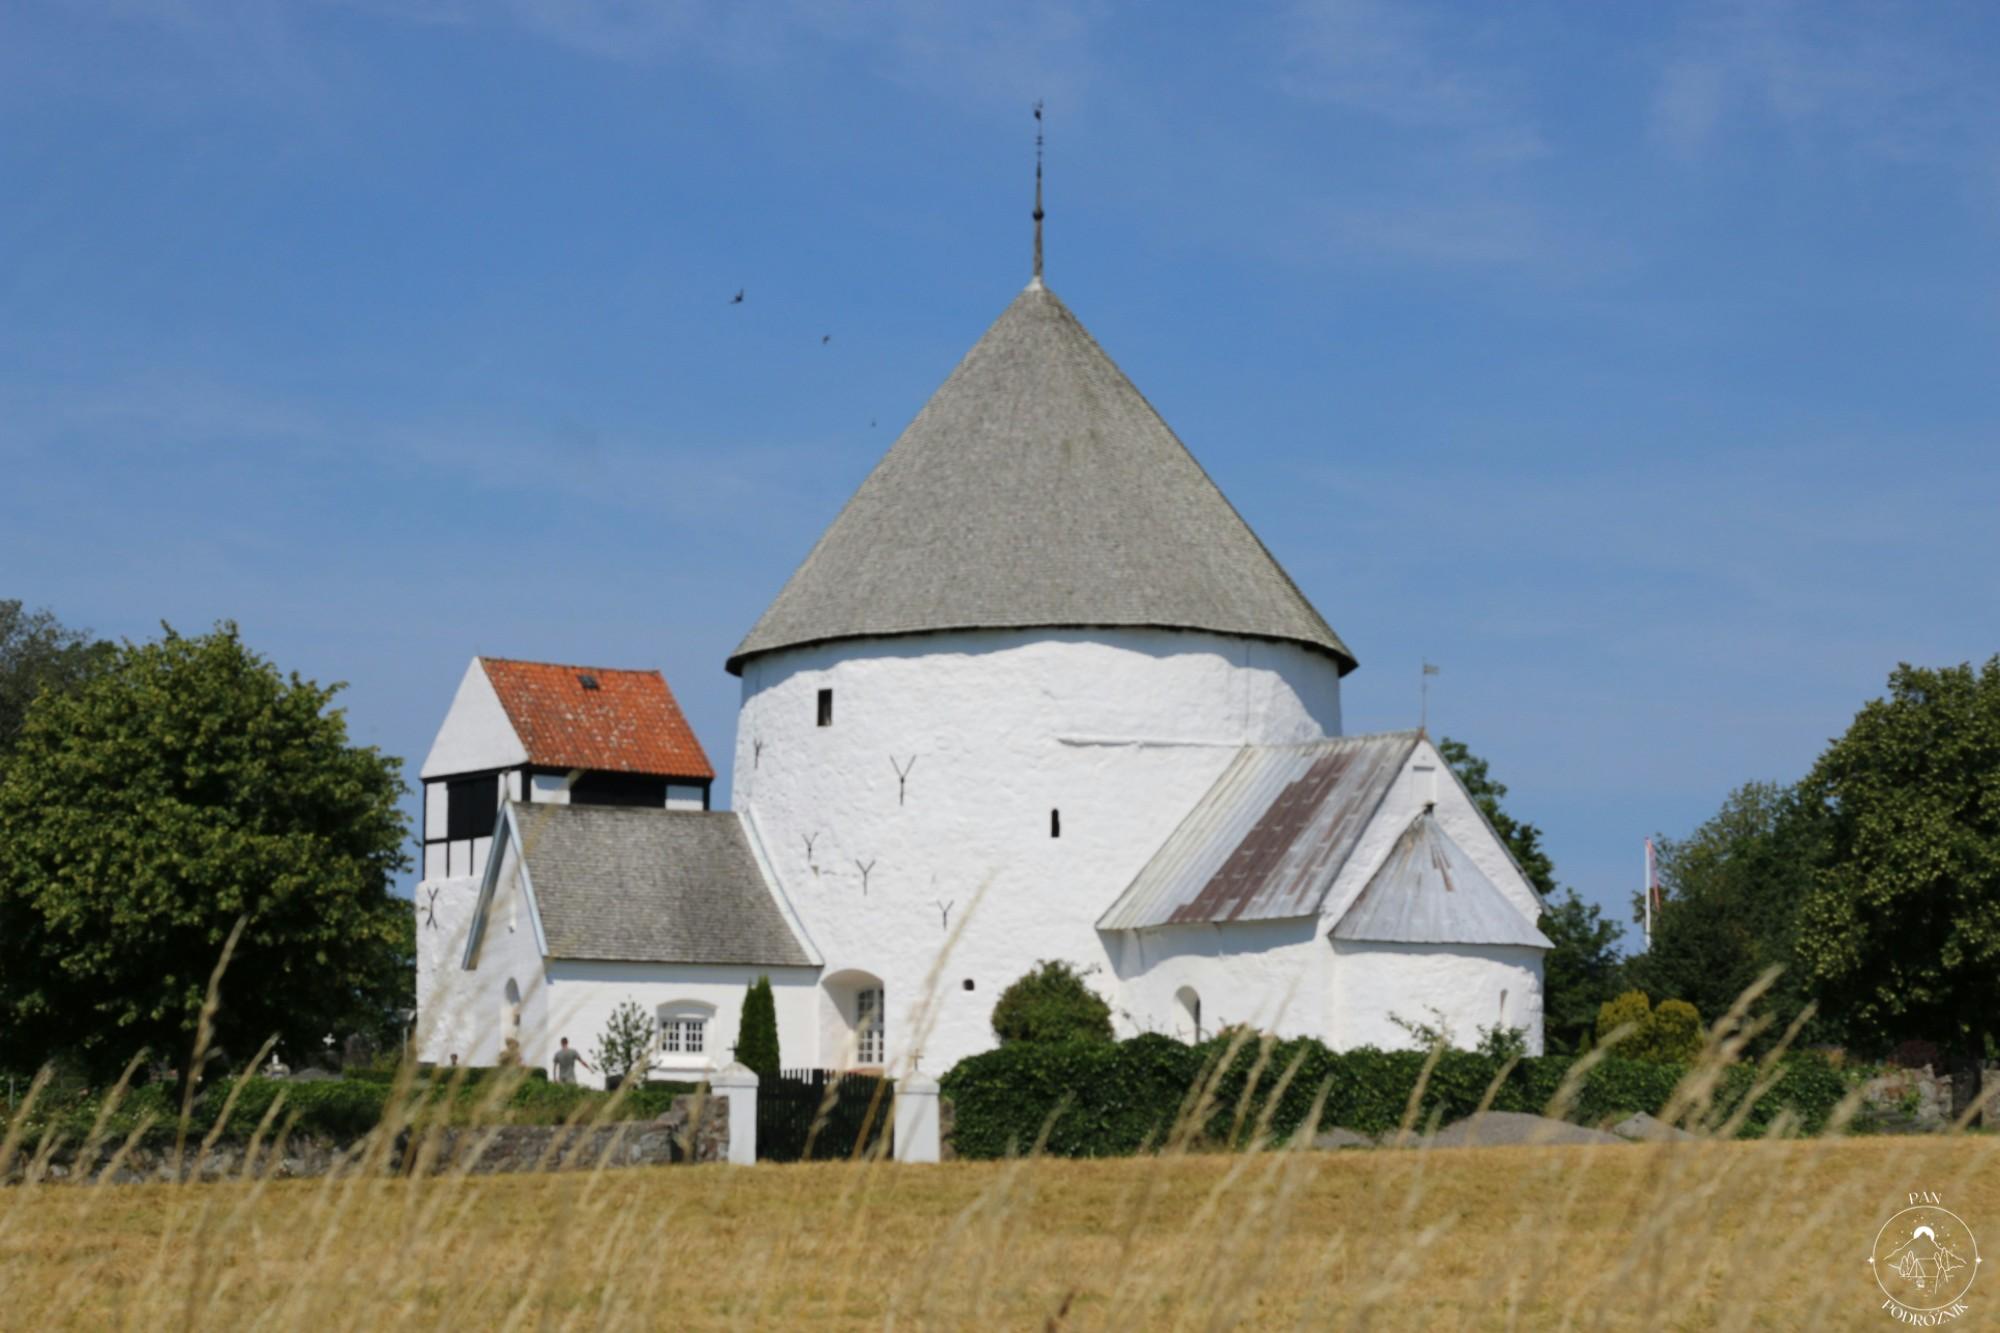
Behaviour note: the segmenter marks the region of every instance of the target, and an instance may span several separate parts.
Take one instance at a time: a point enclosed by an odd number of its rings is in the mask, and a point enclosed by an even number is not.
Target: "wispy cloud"
[[[1428,21],[1422,11],[1372,0],[1307,0],[1293,10],[1287,33],[1289,45],[1283,64],[1283,87],[1294,96],[1335,104],[1402,128],[1433,132],[1440,144],[1464,161],[1502,166],[1534,159],[1549,151],[1540,130],[1481,73],[1478,60],[1448,50],[1451,28]]]
[[[1730,128],[1776,128],[1794,136],[1828,136],[1863,152],[1898,160],[1933,160],[1962,153],[1971,144],[1988,151],[2000,138],[2000,77],[1993,61],[1933,21],[1965,17],[1947,6],[1758,3],[1730,0],[1696,9],[1683,21],[1659,72],[1650,117],[1653,139],[1672,154],[1691,161],[1711,151]]]
[[[1368,156],[1377,164],[1374,178],[1347,181],[1339,195],[1319,205],[1312,224],[1326,243],[1346,253],[1431,265],[1485,266],[1527,263],[1599,251],[1543,202],[1529,181],[1529,169],[1554,154],[1549,138],[1506,76],[1505,32],[1422,9],[1370,0],[1300,0],[1283,24],[1279,85],[1291,98],[1357,123],[1360,134],[1395,146]]]
[[[333,0],[387,18],[427,24],[502,26],[540,38],[584,56],[628,64],[667,65],[695,62],[744,72],[775,71],[832,59],[855,62],[878,75],[953,101],[1019,100],[1037,90],[1051,96],[1077,98],[1092,81],[1096,63],[1093,48],[1101,5],[1065,0],[1032,0],[1000,7],[938,5],[919,0],[864,3],[859,0],[788,0],[756,5],[720,5],[689,0]]]

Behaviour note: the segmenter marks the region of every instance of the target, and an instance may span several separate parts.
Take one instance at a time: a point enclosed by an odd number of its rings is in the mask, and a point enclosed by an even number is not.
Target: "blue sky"
[[[357,0],[356,4],[10,0],[0,18],[0,590],[112,636],[233,620],[282,666],[341,681],[355,734],[417,764],[472,653],[663,668],[725,776],[738,692],[721,662],[866,471],[1028,275],[1032,100],[1050,107],[1048,278],[1181,435],[1362,660],[1345,693],[1350,731],[1414,723],[1421,660],[1436,661],[1431,723],[1490,757],[1517,813],[1543,826],[1562,880],[1623,913],[1647,832],[1687,832],[1741,781],[1797,777],[1897,663],[1980,660],[1999,649],[2000,11],[1985,5],[1199,5],[645,4],[630,0]]]

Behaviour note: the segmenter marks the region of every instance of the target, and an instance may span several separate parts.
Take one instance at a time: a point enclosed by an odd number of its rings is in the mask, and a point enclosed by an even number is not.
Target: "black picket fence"
[[[776,1079],[762,1079],[757,1090],[757,1157],[773,1161],[830,1160],[888,1151],[893,1087],[889,1080],[869,1075],[817,1069],[782,1070]]]

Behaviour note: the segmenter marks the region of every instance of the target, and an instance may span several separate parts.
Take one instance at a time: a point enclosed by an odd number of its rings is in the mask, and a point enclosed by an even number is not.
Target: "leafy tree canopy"
[[[105,667],[116,648],[111,644],[93,639],[88,632],[64,627],[47,610],[27,611],[20,600],[0,600],[0,764],[16,742],[30,704],[42,690],[67,691]]]
[[[1554,946],[1544,958],[1544,1030],[1546,1047],[1553,1052],[1579,1052],[1589,1044],[1600,1006],[1623,989],[1626,963],[1616,948],[1622,932],[1617,922],[1606,919],[1598,906],[1584,901],[1572,890],[1567,889],[1548,901],[1538,926]]]
[[[991,1023],[1000,1041],[1056,1042],[1080,1040],[1110,1040],[1113,1034],[1108,1003],[1087,985],[1083,974],[1064,961],[1042,961],[1037,968],[1018,979],[1004,991],[994,1009]]]
[[[1781,1025],[1796,1015],[1808,998],[1806,976],[1796,964],[1794,927],[1798,905],[1811,889],[1815,866],[1823,854],[1823,823],[1792,788],[1752,782],[1731,793],[1720,810],[1685,839],[1657,839],[1663,901],[1654,916],[1651,948],[1630,961],[1631,981],[1654,996],[1685,998],[1704,1014],[1721,1015],[1773,964],[1785,968],[1765,1001]],[[1643,899],[1634,895],[1634,919],[1643,911]]]
[[[1801,800],[1826,820],[1826,854],[1800,907],[1796,949],[1815,986],[1846,1018],[1851,1038],[1884,1048],[1906,1038],[1928,1038],[1956,1052],[1959,1067],[1983,1057],[2000,1011],[2000,655],[1976,669],[1970,663],[1938,670],[1901,665],[1890,675],[1888,697],[1871,701],[1822,756],[1801,786]]]
[[[330,706],[336,690],[281,673],[243,644],[233,623],[211,633],[118,647],[103,671],[68,693],[42,692],[28,708],[13,760],[0,777],[0,1061],[25,1066],[64,1051],[99,1067],[118,1065],[140,1046],[184,1062],[209,975],[237,918],[247,922],[223,986],[216,1041],[241,1060],[274,1032],[295,1059],[331,1031],[393,1035],[398,1012],[410,1003],[413,919],[407,904],[390,895],[391,878],[407,864],[397,760],[349,743],[344,715]]]

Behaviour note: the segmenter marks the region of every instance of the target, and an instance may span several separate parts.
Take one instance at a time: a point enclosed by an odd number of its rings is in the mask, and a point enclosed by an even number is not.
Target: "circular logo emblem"
[[[1887,1219],[1878,1232],[1870,1259],[1874,1277],[1886,1296],[1905,1311],[1920,1313],[1949,1310],[1965,1298],[1981,1262],[1972,1231],[1958,1216],[1941,1206],[1927,1203],[1906,1208]]]

